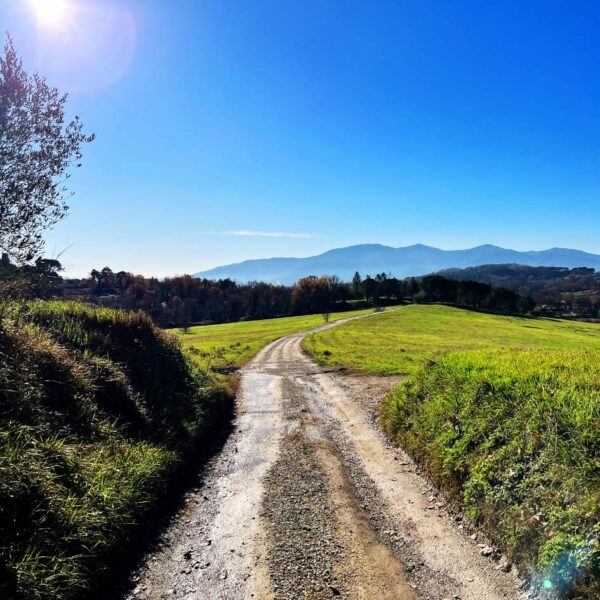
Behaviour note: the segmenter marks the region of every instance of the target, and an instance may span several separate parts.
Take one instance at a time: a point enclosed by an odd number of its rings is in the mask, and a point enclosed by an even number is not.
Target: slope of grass
[[[324,324],[323,315],[310,315],[223,324],[193,327],[186,332],[179,330],[173,330],[191,351],[199,363],[208,368],[218,370],[228,370],[240,367],[269,343],[281,337],[306,331]],[[372,313],[373,309],[334,313],[330,314],[330,323],[346,318]]]
[[[89,591],[101,582],[103,574],[115,563],[144,515],[163,495],[185,458],[201,446],[231,404],[224,391],[216,386],[211,376],[186,357],[175,338],[157,329],[145,315],[59,302],[40,302],[17,306],[4,306],[0,312],[0,597],[22,600],[62,600],[89,597]]]
[[[439,305],[411,305],[371,319],[356,321],[331,330],[309,335],[303,345],[318,361],[324,364],[383,374],[405,374],[413,372],[425,360],[446,352],[461,349],[478,349],[501,346],[527,348],[543,347],[568,349],[582,347],[600,349],[600,327],[595,324],[570,321],[501,316],[475,312]]]
[[[382,422],[387,433],[422,464],[434,480],[462,502],[471,517],[486,528],[513,560],[533,571],[544,587],[590,599],[600,597],[600,467],[600,351],[541,349],[502,349],[448,354],[421,368],[385,400],[382,409]]]

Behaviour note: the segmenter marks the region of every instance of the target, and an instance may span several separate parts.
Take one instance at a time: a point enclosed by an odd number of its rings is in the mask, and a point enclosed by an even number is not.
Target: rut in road
[[[436,492],[403,453],[389,446],[377,427],[365,398],[371,395],[363,380],[323,371],[301,350],[302,334],[279,339],[261,351],[242,372],[235,430],[221,454],[209,465],[203,484],[188,495],[186,507],[163,537],[161,548],[151,555],[135,578],[135,588],[128,598],[225,599],[316,599],[336,597],[354,599],[433,599],[492,600],[526,598],[517,575],[500,562],[482,556],[476,541],[461,531],[462,524],[450,518]]]

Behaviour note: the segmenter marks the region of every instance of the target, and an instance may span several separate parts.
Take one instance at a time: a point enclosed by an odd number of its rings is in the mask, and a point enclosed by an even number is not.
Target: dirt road
[[[433,599],[492,600],[526,598],[515,572],[476,534],[469,535],[461,518],[446,512],[443,501],[406,455],[388,445],[375,423],[373,405],[395,381],[371,377],[348,377],[321,369],[301,351],[302,334],[280,339],[264,349],[243,371],[235,429],[221,454],[213,460],[202,486],[189,494],[184,509],[163,537],[161,548],[150,556],[138,574],[130,599],[315,599],[339,597],[357,599]]]

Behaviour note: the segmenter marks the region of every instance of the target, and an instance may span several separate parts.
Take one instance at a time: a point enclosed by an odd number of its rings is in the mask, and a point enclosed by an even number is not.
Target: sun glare
[[[69,6],[69,0],[29,0],[35,14],[41,25],[56,27],[61,25],[66,17]]]

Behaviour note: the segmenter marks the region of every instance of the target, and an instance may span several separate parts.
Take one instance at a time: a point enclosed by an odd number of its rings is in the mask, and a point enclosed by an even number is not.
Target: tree
[[[420,287],[419,283],[416,278],[412,277],[409,281],[407,285],[407,289],[406,293],[413,301],[415,300],[415,296],[419,293],[420,289]]]
[[[66,187],[70,168],[80,166],[82,144],[93,141],[94,137],[83,134],[81,122],[77,116],[69,122],[64,121],[67,96],[47,84],[46,80],[38,74],[27,74],[16,52],[11,38],[7,37],[3,54],[0,58],[0,251],[8,253],[12,260],[20,264],[31,261],[43,245],[43,232],[64,217],[68,209],[66,201],[70,194]]]
[[[368,274],[364,280],[363,279],[362,285],[362,289],[364,296],[367,301],[375,298],[377,291],[377,281]]]
[[[536,308],[536,304],[534,300],[530,297],[519,297],[518,304],[518,308],[520,313],[526,314],[530,313]]]
[[[402,286],[401,281],[394,277],[387,277],[384,293],[388,298],[393,298],[397,300],[402,300]]]
[[[484,305],[491,291],[491,286],[486,284],[475,281],[463,281],[459,280],[457,283],[457,293],[456,304],[464,306],[469,306],[478,308]]]
[[[518,304],[519,296],[514,292],[501,288],[492,288],[488,300],[488,306],[493,309],[508,313],[516,313],[518,310]]]
[[[362,279],[360,274],[357,270],[354,275],[352,279],[352,288],[355,300],[361,298],[362,286]]]
[[[333,302],[330,284],[330,278],[326,277],[321,277],[309,276],[299,280],[292,288],[291,301],[291,309],[294,314],[306,314],[330,312]]]

